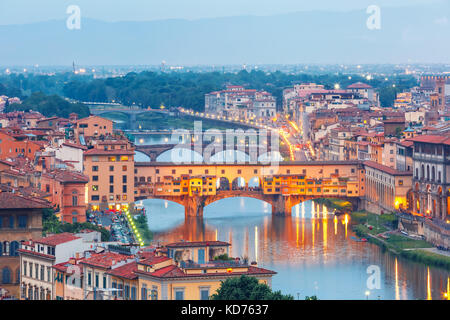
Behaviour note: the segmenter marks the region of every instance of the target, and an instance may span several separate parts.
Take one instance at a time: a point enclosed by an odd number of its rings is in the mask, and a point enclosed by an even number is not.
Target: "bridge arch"
[[[236,177],[232,182],[232,190],[245,190],[246,188],[246,181],[241,175],[240,177]]]
[[[230,190],[231,186],[229,179],[226,177],[221,177],[216,180],[216,190],[219,191],[226,191]]]
[[[232,149],[234,150],[226,150],[220,151],[212,155],[211,156],[209,160],[210,163],[233,163],[237,162],[248,163],[250,158],[250,156],[246,153],[240,150],[236,150]]]
[[[156,161],[159,162],[188,163],[191,162],[196,163],[203,163],[203,156],[197,152],[193,150],[185,148],[175,148],[166,151],[157,156]]]

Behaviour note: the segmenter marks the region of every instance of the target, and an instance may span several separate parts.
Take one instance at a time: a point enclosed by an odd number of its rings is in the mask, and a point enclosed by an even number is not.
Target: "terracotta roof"
[[[137,279],[138,275],[134,272],[137,271],[137,263],[138,262],[134,261],[129,263],[111,270],[106,273],[114,276],[134,280],[132,279]]]
[[[418,142],[428,143],[435,144],[444,144],[449,145],[450,143],[450,138],[449,136],[435,135],[422,135],[409,139],[409,141]]]
[[[69,142],[65,142],[61,145],[70,147],[75,148],[86,150],[87,150],[87,147],[79,144]]]
[[[94,148],[84,152],[84,155],[134,155],[134,151],[117,149],[113,150],[105,150]]]
[[[81,264],[85,264],[91,266],[99,267],[101,268],[108,269],[112,266],[121,261],[125,261],[131,257],[129,256],[113,252],[104,252],[102,253],[94,254],[89,258],[84,259],[81,263]]]
[[[46,174],[50,176],[54,179],[63,183],[85,183],[89,182],[89,178],[83,174],[71,171],[63,170],[56,170],[54,171]]]
[[[50,208],[52,207],[51,203],[45,200],[38,198],[31,197],[27,197],[13,193],[5,192],[0,192],[0,209],[29,209]]]
[[[167,244],[166,247],[193,247],[212,246],[230,246],[230,244],[226,242],[218,241],[198,241],[194,242],[182,241],[183,242],[178,242]]]
[[[277,273],[267,269],[250,266],[247,267],[247,271],[237,272],[233,272],[229,273],[227,272],[205,273],[201,273],[187,274],[179,267],[175,265],[171,265],[166,267],[159,269],[153,272],[147,272],[138,270],[136,273],[143,274],[153,277],[160,278],[186,278],[209,277],[224,277],[244,275],[273,275]]]
[[[150,256],[139,262],[141,264],[152,266],[156,264],[170,260],[172,260],[171,259],[165,256],[158,256],[152,255],[154,256]]]
[[[364,164],[366,166],[382,171],[391,175],[402,176],[412,176],[412,171],[400,171],[389,167],[378,163],[373,161],[365,161]]]
[[[56,234],[38,239],[32,241],[34,242],[47,245],[54,246],[82,238],[78,237],[71,233],[59,233],[61,234]]]
[[[57,264],[54,265],[53,268],[59,271],[67,273],[66,272],[68,271],[68,267],[71,266],[77,265],[79,263],[76,263],[74,264],[68,261],[64,262]],[[77,259],[73,259],[77,262],[79,262],[83,260],[85,258],[81,258]],[[82,275],[83,271],[83,268],[79,268],[80,269],[79,271]],[[72,271],[75,272],[75,270]]]

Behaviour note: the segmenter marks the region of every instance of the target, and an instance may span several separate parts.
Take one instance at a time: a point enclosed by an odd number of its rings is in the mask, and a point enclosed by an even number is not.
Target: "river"
[[[204,209],[204,218],[184,218],[184,209],[181,205],[167,201],[154,199],[142,201],[146,207],[149,227],[154,233],[154,241],[162,244],[182,240],[197,241],[214,240],[231,242],[231,255],[235,257],[248,257],[250,261],[257,261],[258,266],[273,270],[277,272],[272,281],[272,288],[293,295],[295,299],[315,295],[320,299],[387,299],[392,300],[441,299],[450,286],[450,271],[410,261],[386,252],[374,244],[354,241],[350,218],[341,217],[336,220],[325,206],[311,201],[305,202],[294,207],[290,217],[276,217],[271,215],[271,205],[258,200],[249,198],[231,198],[212,203]],[[379,285],[370,281],[368,288],[368,280],[372,275],[371,270],[379,270]],[[159,138],[146,138],[145,143],[166,142],[165,137]]]

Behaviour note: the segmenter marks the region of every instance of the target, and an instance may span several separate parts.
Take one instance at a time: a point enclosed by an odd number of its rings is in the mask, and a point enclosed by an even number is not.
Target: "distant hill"
[[[242,64],[345,63],[450,62],[450,4],[446,3],[427,7],[382,8],[381,30],[369,31],[366,26],[368,15],[365,11],[339,12],[303,12],[263,17],[248,16],[193,20],[166,20],[146,22],[124,22],[110,23],[82,18],[81,30],[67,30],[65,20],[19,25],[0,26],[1,49],[0,54],[0,65],[70,65],[74,60],[80,65],[159,64],[163,60],[170,64]]]

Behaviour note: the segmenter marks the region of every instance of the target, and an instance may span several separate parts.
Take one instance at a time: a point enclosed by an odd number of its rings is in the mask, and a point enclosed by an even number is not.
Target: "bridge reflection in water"
[[[204,217],[184,217],[183,207],[169,202],[165,210],[163,200],[146,200],[144,203],[149,213],[149,226],[155,233],[155,241],[163,243],[178,241],[182,239],[192,241],[222,240],[230,242],[232,255],[241,257],[246,256],[252,261],[257,261],[260,266],[275,270],[279,273],[273,278],[273,288],[302,298],[306,295],[316,295],[322,299],[364,299],[367,288],[367,267],[371,265],[379,266],[381,271],[381,289],[371,290],[369,299],[413,299],[442,299],[450,277],[449,271],[411,262],[384,252],[377,246],[367,243],[358,242],[352,239],[351,218],[342,216],[336,219],[325,206],[309,201],[299,204],[293,208],[292,215],[287,217],[273,216],[269,205],[255,199],[231,198],[212,204],[205,209]]]

